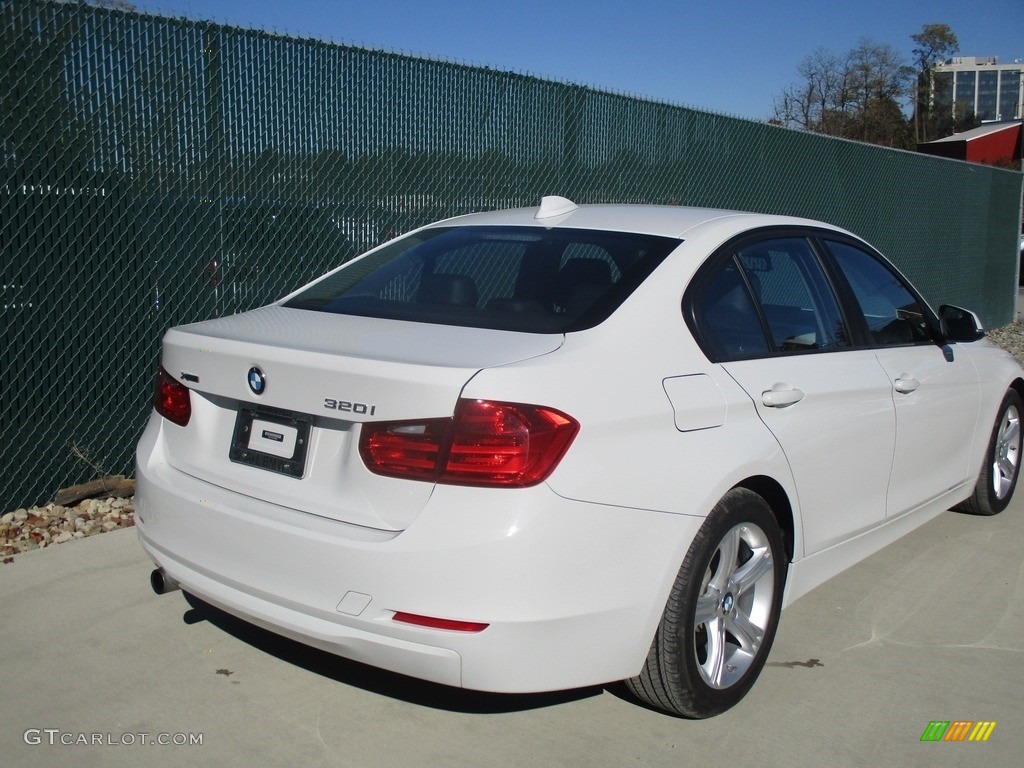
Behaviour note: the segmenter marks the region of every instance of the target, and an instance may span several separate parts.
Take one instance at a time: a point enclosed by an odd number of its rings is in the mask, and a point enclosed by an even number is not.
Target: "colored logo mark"
[[[266,387],[266,378],[263,372],[257,367],[253,367],[248,371],[247,378],[248,384],[252,392],[258,395],[262,394]]]
[[[946,741],[957,742],[969,741],[976,742],[983,742],[988,740],[997,725],[997,721],[930,721],[919,741],[926,742]]]

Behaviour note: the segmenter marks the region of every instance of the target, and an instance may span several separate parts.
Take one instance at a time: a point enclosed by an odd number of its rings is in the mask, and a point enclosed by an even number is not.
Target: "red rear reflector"
[[[360,452],[368,468],[376,473],[388,476],[485,487],[526,487],[540,483],[549,476],[564,455],[579,429],[578,423],[564,413],[541,406],[480,400],[459,400],[452,419],[363,423],[360,440]]]
[[[403,612],[396,612],[392,618],[396,621],[430,628],[473,633],[482,631],[490,625],[483,623],[444,619]]]
[[[158,370],[156,381],[154,397],[154,409],[162,416],[180,426],[186,426],[190,420],[191,412],[190,392],[188,388],[176,380],[161,366]]]

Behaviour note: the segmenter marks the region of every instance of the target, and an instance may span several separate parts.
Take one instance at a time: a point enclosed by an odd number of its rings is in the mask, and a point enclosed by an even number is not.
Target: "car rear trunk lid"
[[[180,471],[235,492],[307,513],[384,530],[401,530],[410,523],[428,500],[433,484],[377,476],[367,471],[358,454],[359,423],[367,421],[451,417],[464,385],[480,370],[550,353],[560,346],[564,337],[346,316],[273,306],[243,314],[168,330],[163,340],[163,365],[172,377],[190,389],[193,414],[186,428],[167,423],[164,434],[169,463]]]

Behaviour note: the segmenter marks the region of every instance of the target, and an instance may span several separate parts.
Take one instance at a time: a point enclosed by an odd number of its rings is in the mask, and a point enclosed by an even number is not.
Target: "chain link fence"
[[[103,474],[133,473],[133,448],[148,412],[160,338],[166,327],[263,305],[376,243],[420,224],[462,212],[534,204],[545,194],[561,194],[582,202],[634,202],[714,206],[810,216],[840,224],[867,238],[896,261],[934,303],[953,302],[976,308],[989,325],[1013,319],[1022,175],[843,141],[547,80],[343,45],[64,2],[0,0],[0,255],[0,511],[48,499],[56,488]]]

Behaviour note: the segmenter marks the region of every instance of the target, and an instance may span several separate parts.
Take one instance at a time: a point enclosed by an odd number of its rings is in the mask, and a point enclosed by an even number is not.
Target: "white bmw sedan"
[[[497,692],[538,692],[624,680],[649,705],[692,718],[718,714],[742,699],[765,663],[783,606],[941,512],[956,505],[980,515],[1005,509],[1019,477],[1023,372],[1008,355],[987,343],[973,313],[947,305],[934,312],[899,272],[862,240],[834,226],[798,218],[677,207],[583,206],[551,196],[537,208],[468,215],[431,225],[377,247],[272,305],[243,314],[171,329],[165,334],[152,416],[138,447],[136,517],[142,545],[157,565],[151,581],[158,592],[179,588],[262,627],[359,662],[447,685]]]

